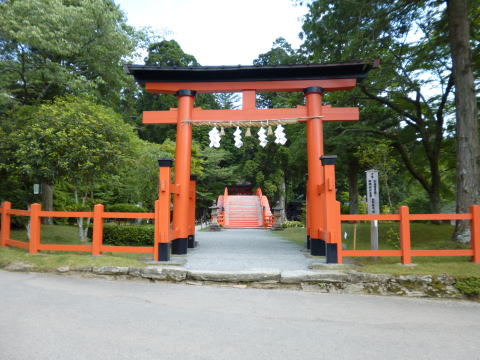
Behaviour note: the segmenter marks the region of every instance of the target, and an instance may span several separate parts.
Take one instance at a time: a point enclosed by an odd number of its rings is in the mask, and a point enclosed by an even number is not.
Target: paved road
[[[201,245],[194,249],[189,249],[186,268],[198,270],[240,270],[263,269],[296,270],[306,270],[311,261],[304,255],[302,247],[291,242],[283,239],[273,234],[268,230],[246,229],[227,229],[220,232],[197,232],[196,237]]]
[[[0,359],[5,360],[103,359],[145,359],[230,359],[421,359],[480,359],[480,304],[476,303],[365,296],[356,296],[308,293],[296,291],[223,288],[217,287],[72,278],[53,275],[8,273],[0,271]]]

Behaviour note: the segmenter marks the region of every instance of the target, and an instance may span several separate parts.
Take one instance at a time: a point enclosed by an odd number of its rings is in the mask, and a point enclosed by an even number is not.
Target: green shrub
[[[137,205],[125,203],[117,203],[119,204],[108,205],[106,211],[109,212],[147,212],[147,209]]]
[[[400,236],[399,232],[395,229],[391,227],[390,226],[387,230],[385,235],[386,243],[390,246],[395,249],[400,249]]]
[[[124,246],[153,246],[154,232],[154,225],[126,225],[108,224],[104,224],[103,235],[103,244],[107,245]],[[92,239],[92,227],[90,227],[88,236]]]
[[[285,221],[282,225],[283,228],[293,228],[304,227],[304,224],[302,222],[298,221]]]
[[[460,278],[456,280],[455,286],[461,293],[469,297],[476,297],[480,296],[480,279],[479,277],[475,277],[471,277]]]

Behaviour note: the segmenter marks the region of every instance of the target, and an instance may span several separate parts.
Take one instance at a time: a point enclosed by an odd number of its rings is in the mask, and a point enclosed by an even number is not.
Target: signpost
[[[373,169],[366,171],[367,197],[367,202],[368,214],[380,214],[379,195],[379,190],[378,171]],[[371,250],[378,250],[378,221],[374,219],[371,223]]]

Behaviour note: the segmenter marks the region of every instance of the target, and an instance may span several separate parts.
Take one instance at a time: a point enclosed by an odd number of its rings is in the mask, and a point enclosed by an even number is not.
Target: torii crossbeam
[[[174,199],[173,224],[171,239],[164,236],[162,242],[172,241],[172,253],[181,254],[187,253],[187,248],[194,246],[194,229],[191,224],[190,193],[190,173],[192,126],[213,124],[232,125],[248,124],[254,121],[280,121],[293,120],[306,123],[308,164],[307,201],[307,243],[312,255],[327,256],[327,262],[336,263],[341,262],[341,249],[336,246],[340,239],[339,205],[335,198],[335,179],[331,159],[324,157],[323,142],[323,121],[354,121],[359,119],[359,108],[334,108],[330,106],[322,106],[322,97],[325,91],[349,90],[355,87],[358,80],[366,77],[371,68],[377,66],[378,62],[355,61],[343,63],[277,66],[238,66],[174,67],[135,65],[126,65],[126,71],[134,76],[138,82],[145,84],[146,90],[155,93],[177,94],[179,107],[165,111],[144,111],[142,121],[146,124],[177,124],[175,184],[173,185]],[[205,110],[193,107],[193,98],[198,93],[242,92],[243,96],[242,110]],[[289,109],[256,109],[256,92],[294,92],[303,90],[307,105]],[[168,259],[169,246],[160,246],[158,258],[162,260]]]

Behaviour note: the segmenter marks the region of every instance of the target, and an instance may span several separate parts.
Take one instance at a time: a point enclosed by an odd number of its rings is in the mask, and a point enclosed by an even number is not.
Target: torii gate
[[[359,119],[359,108],[338,108],[322,105],[322,97],[325,91],[349,90],[355,87],[358,80],[366,77],[370,69],[377,66],[378,62],[355,61],[342,63],[276,66],[219,66],[193,67],[126,65],[126,71],[134,76],[137,81],[145,84],[146,90],[153,93],[177,94],[179,107],[164,111],[143,111],[144,124],[177,124],[175,177],[174,184],[170,184],[170,162],[161,160],[159,198],[165,209],[161,214],[160,228],[156,229],[155,260],[169,260],[170,250],[175,254],[187,254],[187,248],[194,246],[195,229],[192,223],[192,199],[194,190],[190,173],[192,134],[192,125],[201,124],[237,123],[278,119],[287,119],[306,122],[308,169],[307,194],[307,246],[314,256],[326,256],[327,263],[342,263],[340,229],[340,206],[335,197],[334,156],[324,156],[323,135],[323,121],[354,121]],[[242,110],[205,110],[193,107],[195,93],[219,93],[224,92],[243,92]],[[282,109],[256,109],[256,92],[300,92],[305,94],[306,106]],[[171,229],[169,223],[170,193],[174,193],[173,223]]]

